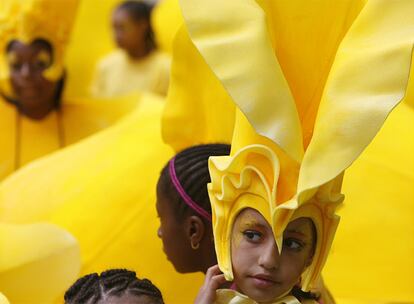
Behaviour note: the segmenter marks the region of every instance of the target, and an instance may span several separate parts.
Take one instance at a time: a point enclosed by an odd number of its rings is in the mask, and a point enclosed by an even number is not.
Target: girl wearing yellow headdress
[[[126,98],[115,107],[110,103],[87,100],[66,100],[63,95],[65,80],[64,56],[72,27],[76,15],[78,0],[65,0],[61,1],[39,0],[23,1],[11,0],[2,2],[0,13],[0,124],[2,131],[0,138],[1,149],[0,154],[0,179],[32,160],[47,154],[74,142],[111,124],[118,118],[134,107],[135,101]]]
[[[343,172],[362,152],[378,131],[393,108],[403,99],[408,84],[414,37],[414,8],[411,1],[388,2],[384,1],[353,1],[341,3],[337,6],[307,4],[303,2],[230,1],[181,1],[190,37],[207,64],[238,108],[231,155],[226,157],[211,157],[210,162],[211,183],[209,189],[213,215],[213,226],[218,263],[223,276],[219,275],[217,269],[211,269],[197,303],[308,303],[306,296],[294,294],[297,287],[304,292],[311,291],[316,285],[331,246],[339,220],[335,210],[344,200],[341,190]],[[224,279],[235,282],[235,290],[216,290]]]

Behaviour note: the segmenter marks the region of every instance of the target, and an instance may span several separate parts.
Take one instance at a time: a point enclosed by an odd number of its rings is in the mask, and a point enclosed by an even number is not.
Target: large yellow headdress
[[[75,18],[79,0],[3,0],[0,4],[0,50],[1,54],[0,65],[0,80],[5,81],[9,76],[8,66],[6,60],[6,49],[9,43],[14,40],[18,40],[24,43],[29,44],[36,39],[43,39],[49,42],[53,49],[53,64],[46,70],[44,76],[52,80],[57,80],[62,76],[64,65],[64,57],[66,48]]]
[[[343,172],[361,153],[378,131],[389,113],[404,96],[408,82],[414,37],[414,8],[410,0],[392,1],[340,1],[333,4],[329,1],[265,1],[241,0],[227,1],[181,0],[181,6],[191,40],[215,77],[238,108],[230,156],[210,158],[211,181],[209,192],[212,205],[216,250],[220,267],[229,281],[233,278],[230,247],[232,225],[237,214],[244,208],[253,208],[259,211],[272,227],[279,251],[282,247],[283,231],[290,221],[299,217],[310,217],[316,226],[317,238],[316,250],[312,263],[302,276],[302,289],[309,290],[314,286],[328,254],[339,219],[335,214],[335,209],[344,199],[340,192]]]

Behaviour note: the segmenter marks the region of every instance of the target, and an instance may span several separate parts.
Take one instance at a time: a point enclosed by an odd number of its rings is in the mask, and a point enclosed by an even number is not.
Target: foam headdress
[[[3,0],[0,6],[0,46],[1,58],[0,62],[1,80],[3,81],[9,77],[9,72],[8,65],[6,61],[6,49],[9,43],[14,40],[18,40],[26,44],[28,44],[37,39],[43,39],[47,41],[51,44],[53,51],[53,63],[44,73],[45,77],[51,80],[57,80],[62,76],[64,68],[64,62],[65,52],[75,18],[79,0],[28,0],[24,1],[20,0]]]
[[[340,191],[343,172],[362,152],[378,131],[390,112],[404,96],[408,82],[414,38],[414,8],[411,1],[345,1],[331,5],[329,1],[312,2],[294,1],[260,1],[246,0],[224,1],[181,0],[181,6],[191,40],[211,70],[238,108],[230,157],[211,157],[210,164],[211,183],[209,189],[213,215],[213,227],[219,266],[229,281],[233,278],[231,259],[231,232],[234,219],[243,208],[257,209],[271,225],[278,248],[282,250],[283,231],[290,221],[299,217],[310,217],[316,226],[317,242],[313,262],[302,275],[302,290],[308,290],[314,287],[328,254],[339,220],[334,211],[344,198]]]

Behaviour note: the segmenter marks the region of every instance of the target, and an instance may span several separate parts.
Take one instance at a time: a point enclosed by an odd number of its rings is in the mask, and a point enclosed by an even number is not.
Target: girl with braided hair
[[[103,272],[99,275],[96,273],[89,274],[77,280],[64,295],[65,304],[93,304],[97,303],[102,304],[109,303],[114,304],[118,303],[141,304],[162,304],[164,303],[160,290],[147,279],[138,279],[135,272],[124,269],[112,269]]]
[[[208,170],[208,160],[210,156],[219,156],[230,155],[230,145],[224,144],[205,144],[188,148],[180,152],[167,163],[161,172],[157,187],[157,201],[156,205],[160,223],[158,235],[162,240],[165,253],[177,271],[181,273],[200,272],[206,273],[207,269],[217,263],[214,245],[211,221],[211,208],[206,186],[210,181],[210,176]]]

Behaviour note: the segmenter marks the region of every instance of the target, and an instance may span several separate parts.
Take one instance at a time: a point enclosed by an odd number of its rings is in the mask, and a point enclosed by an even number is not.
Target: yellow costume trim
[[[228,289],[220,289],[216,291],[216,298],[213,304],[258,304],[257,302],[236,291]],[[268,304],[301,304],[295,297],[291,296],[286,296],[276,301]],[[307,304],[318,303],[313,301],[304,301],[302,303]]]
[[[4,0],[3,6],[0,12],[0,52],[4,54],[9,43],[14,40],[18,40],[28,45],[36,39],[43,39],[51,44],[53,51],[53,63],[49,68],[44,71],[44,76],[51,80],[57,80],[62,76],[64,68],[64,61],[65,51],[75,18],[79,0],[29,0],[25,1],[13,0]],[[0,60],[0,71],[2,71],[0,77],[3,81],[9,77],[9,71],[7,62],[5,62],[5,55]]]
[[[343,199],[340,190],[343,171],[355,160],[376,134],[389,113],[403,97],[407,87],[414,37],[414,8],[409,0],[396,2],[378,1],[350,1],[334,7],[324,0],[317,5],[311,2],[295,1],[258,2],[247,0],[223,1],[182,0],[183,13],[192,41],[212,71],[243,113],[238,112],[231,157],[214,157],[210,162],[212,181],[209,190],[213,208],[213,221],[219,264],[227,279],[232,279],[229,239],[232,222],[242,208],[250,207],[258,210],[272,226],[279,249],[284,228],[293,219],[301,216],[311,217],[316,225],[318,242],[313,262],[302,276],[302,289],[307,290],[315,286],[333,239],[338,220],[334,210]],[[310,50],[302,53],[301,47],[307,48],[308,40],[311,44]],[[317,43],[317,36],[323,37],[324,41]],[[299,77],[299,72],[310,76]],[[303,160],[301,150],[302,146],[305,151]],[[307,63],[299,66],[294,62]],[[323,35],[328,30],[330,35]]]
[[[80,266],[80,252],[78,243],[73,236],[64,230],[53,225],[44,223],[40,223],[23,225],[16,225],[0,223],[0,290],[6,294],[11,303],[54,303],[57,298],[70,286],[79,274]]]

